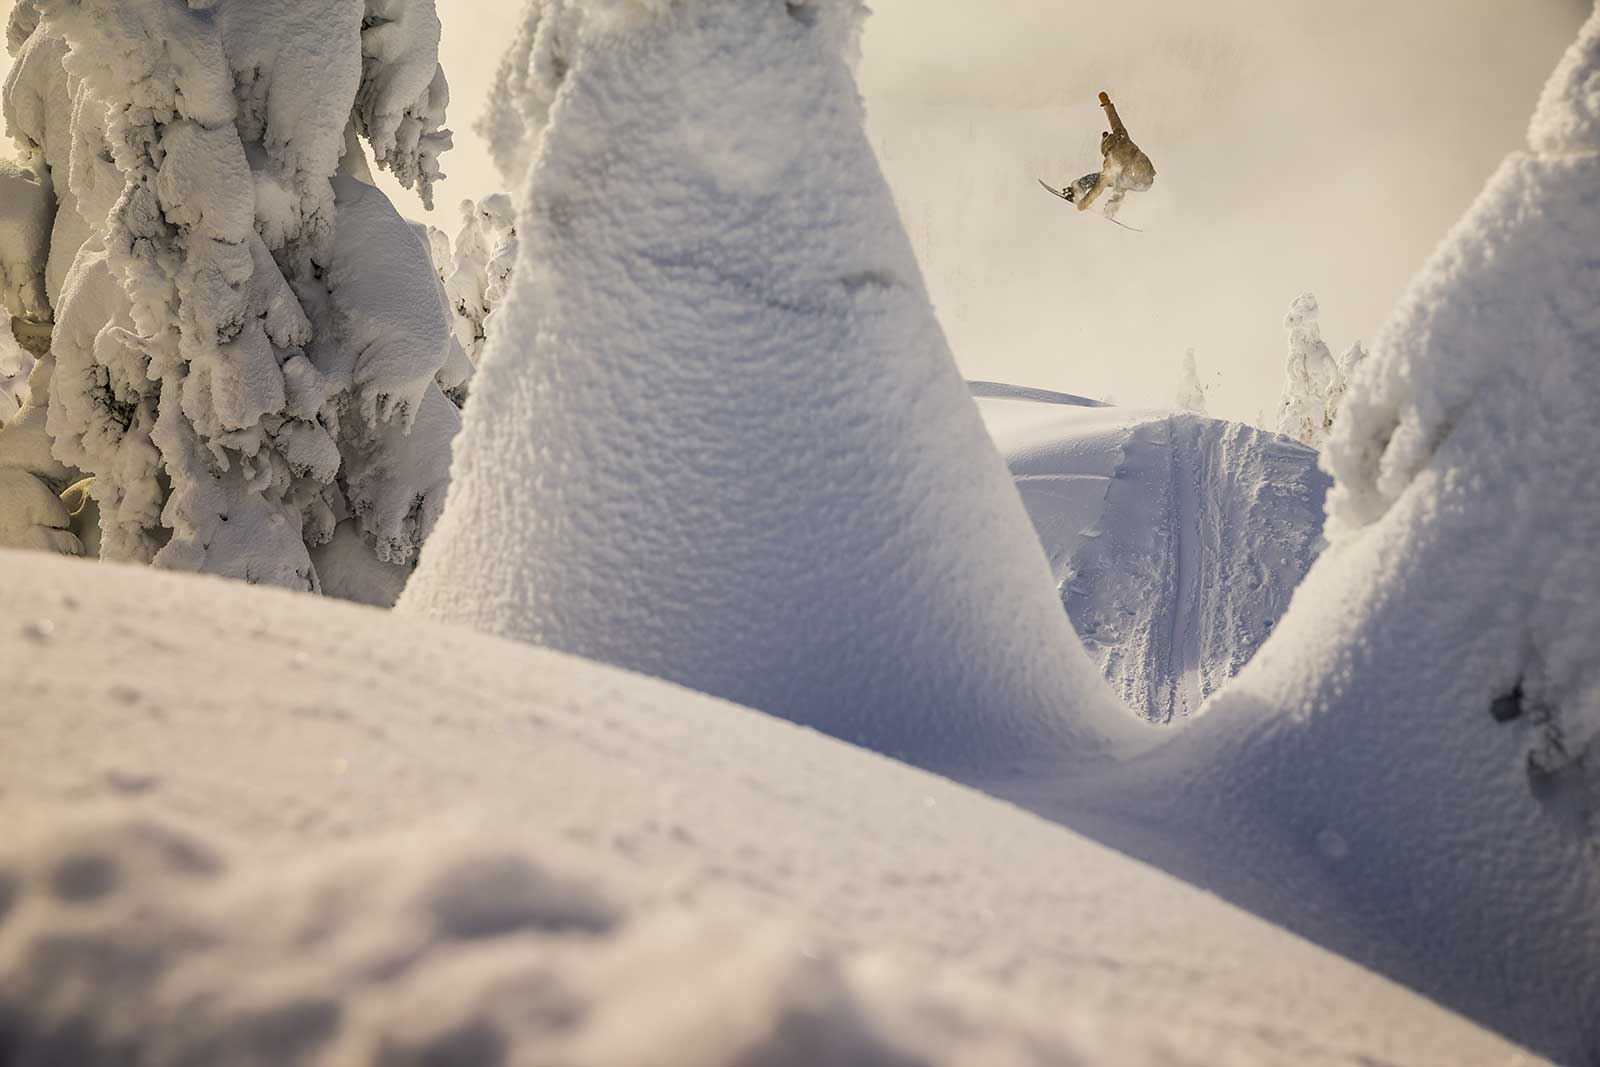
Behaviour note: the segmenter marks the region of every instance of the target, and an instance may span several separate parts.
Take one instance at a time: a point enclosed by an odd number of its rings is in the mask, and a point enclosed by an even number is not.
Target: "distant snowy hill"
[[[931,1065],[1508,1065],[1538,1062],[1415,994],[1160,873],[997,800],[789,723],[652,679],[494,637],[288,592],[139,568],[0,551],[7,587],[8,684],[0,700],[0,1024],[7,1063],[296,1064],[560,1063],[581,1067],[784,1064]]]
[[[1091,655],[1124,702],[1157,722],[1191,713],[1251,658],[1288,606],[1292,592],[1320,551],[1323,501],[1330,480],[1317,468],[1317,453],[1282,436],[1189,413],[1116,408],[1067,394],[976,381],[971,388],[989,430],[1008,464],[1045,549],[1068,613]]]

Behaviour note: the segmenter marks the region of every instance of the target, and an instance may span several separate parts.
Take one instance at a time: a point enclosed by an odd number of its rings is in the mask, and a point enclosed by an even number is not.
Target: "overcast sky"
[[[1195,347],[1214,413],[1249,419],[1274,401],[1281,383],[1282,315],[1298,292],[1313,290],[1322,302],[1325,335],[1336,352],[1358,336],[1370,340],[1410,277],[1505,153],[1517,146],[1540,85],[1589,10],[1588,0],[1128,0],[1113,5],[1014,0],[874,0],[860,73],[872,138],[923,264],[933,298],[964,373],[1145,404],[1171,401],[1184,348]],[[499,187],[473,125],[524,0],[439,0],[457,140],[433,222],[455,230],[455,201]],[[1100,89],[1110,91],[1133,135],[1159,170],[1155,189],[1129,203],[1123,220],[1146,231],[1134,234],[1074,211],[1036,186],[1036,177],[1058,185],[1098,166]],[[402,211],[420,217],[415,198],[396,193]]]

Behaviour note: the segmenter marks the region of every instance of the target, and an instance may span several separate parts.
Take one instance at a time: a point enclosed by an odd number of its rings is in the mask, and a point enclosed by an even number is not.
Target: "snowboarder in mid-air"
[[[1133,142],[1108,95],[1102,91],[1098,99],[1106,114],[1111,129],[1101,136],[1102,168],[1098,172],[1087,174],[1060,190],[1040,180],[1040,184],[1055,195],[1075,205],[1082,212],[1109,190],[1109,195],[1102,209],[1105,216],[1113,220],[1127,193],[1147,191],[1154,184],[1155,170],[1148,156]]]

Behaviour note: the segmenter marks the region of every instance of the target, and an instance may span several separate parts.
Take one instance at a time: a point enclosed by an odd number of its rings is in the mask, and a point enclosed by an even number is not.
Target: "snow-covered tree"
[[[519,43],[526,64],[505,70],[503,111],[548,118],[526,134],[538,146],[519,220],[521,258],[474,383],[446,509],[398,608],[534,641],[678,681],[935,767],[990,767],[1097,753],[1135,723],[1113,700],[1070,630],[1035,533],[942,337],[896,210],[862,129],[862,106],[848,66],[863,8],[856,0],[684,0],[647,6],[576,0],[534,3]]]
[[[488,330],[488,321],[505,299],[517,253],[516,221],[510,198],[505,194],[494,194],[476,202],[467,199],[460,206],[462,225],[453,244],[448,269],[440,264],[447,296],[455,315],[455,337],[474,367],[480,362]]]
[[[1328,430],[1327,409],[1328,395],[1339,380],[1339,370],[1328,347],[1322,340],[1318,324],[1318,305],[1314,294],[1304,293],[1293,302],[1284,322],[1288,335],[1288,347],[1285,366],[1285,381],[1279,405],[1277,432],[1319,449]]]
[[[52,457],[74,475],[89,474],[102,528],[101,556],[361,596],[359,564],[336,576],[313,565],[311,551],[348,523],[374,566],[411,561],[441,504],[456,413],[433,380],[448,352],[450,316],[424,247],[371,181],[358,135],[381,164],[430,203],[440,154],[451,142],[442,125],[448,94],[437,60],[439,25],[432,0],[326,0],[312,9],[287,0],[18,0],[7,37],[15,62],[4,93],[6,129],[55,199],[48,253],[36,264],[52,317],[47,396],[30,386],[31,399],[43,405]]]
[[[1325,409],[1325,422],[1331,431],[1357,368],[1367,358],[1367,351],[1360,340],[1352,343],[1339,358],[1337,365],[1337,373],[1328,391]]]
[[[1190,348],[1186,352],[1183,363],[1178,391],[1175,403],[1179,409],[1205,414],[1206,409],[1205,388],[1199,380],[1194,349]]]

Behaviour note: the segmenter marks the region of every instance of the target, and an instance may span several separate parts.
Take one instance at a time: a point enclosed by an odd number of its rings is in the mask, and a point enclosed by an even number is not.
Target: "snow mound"
[[[941,335],[897,213],[862,130],[861,104],[845,60],[858,4],[685,0],[659,10],[614,3],[536,5],[537,40],[554,33],[570,50],[529,76],[560,78],[521,209],[519,259],[466,412],[446,506],[399,609],[560,648],[686,684],[931,767],[987,766],[1101,753],[1138,726],[1106,693],[1060,612],[1036,538]]]
[[[1046,552],[1068,616],[1112,688],[1130,706],[1156,722],[1191,714],[1250,660],[1289,605],[1291,595],[1321,548],[1322,506],[1328,478],[1318,470],[1316,451],[1256,428],[1186,413],[1074,407],[1016,391],[979,398],[979,410],[1009,467]]]
[[[781,721],[643,677],[525,645],[334,602],[208,578],[0,552],[9,600],[0,640],[17,652],[0,706],[0,825],[0,1027],[13,1062],[523,1063],[1208,1064],[1532,1063],[1513,1048],[1408,992],[1152,870],[986,796]]]

